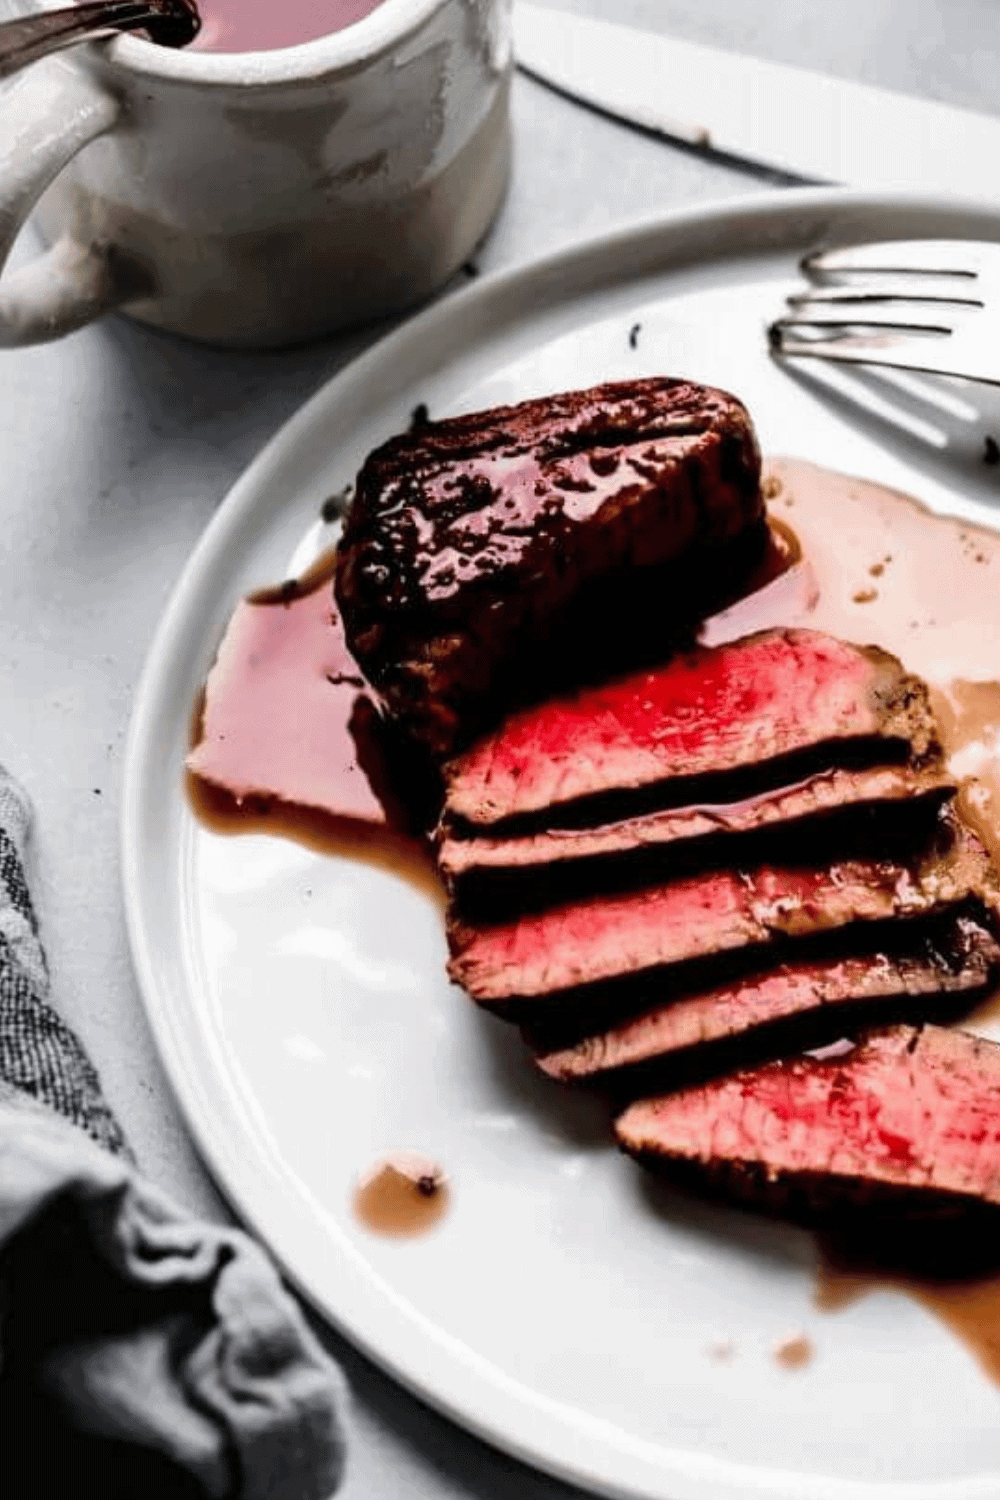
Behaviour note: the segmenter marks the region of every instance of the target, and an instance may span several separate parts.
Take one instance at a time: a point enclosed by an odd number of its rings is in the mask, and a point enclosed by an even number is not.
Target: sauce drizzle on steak
[[[767,539],[757,443],[745,407],[729,394],[681,380],[657,378],[607,385],[428,424],[393,438],[369,456],[360,472],[341,543],[335,588],[354,656],[399,723],[437,755],[446,755],[498,719],[511,704],[562,689],[579,673],[601,675],[664,645],[706,612],[706,604],[763,552]]]

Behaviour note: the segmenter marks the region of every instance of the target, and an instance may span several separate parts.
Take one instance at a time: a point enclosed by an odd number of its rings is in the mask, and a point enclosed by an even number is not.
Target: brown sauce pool
[[[400,1152],[378,1162],[361,1176],[354,1192],[353,1207],[356,1219],[372,1232],[386,1237],[403,1238],[425,1233],[439,1222],[447,1211],[450,1199],[450,1188],[444,1173],[436,1163],[412,1153]]]
[[[767,465],[766,489],[774,537],[747,595],[706,621],[700,639],[711,646],[765,628],[794,625],[823,630],[856,643],[881,645],[928,682],[964,813],[1000,861],[1000,535],[970,523],[937,516],[905,494],[788,458]],[[304,576],[238,604],[199,708],[187,772],[191,805],[208,827],[225,832],[263,831],[294,837],[319,849],[376,861],[432,890],[438,888],[422,827],[434,799],[425,772],[394,744],[346,646],[330,588],[334,557],[328,553]],[[947,1274],[914,1274],[855,1245],[822,1243],[817,1301],[830,1312],[877,1286],[889,1286],[916,1298],[965,1341],[987,1373],[1000,1382],[1000,1265],[955,1268]],[[374,1233],[407,1235],[436,1223],[448,1205],[444,1179],[431,1191],[394,1157],[365,1174],[353,1199],[356,1214]],[[797,1343],[774,1356],[790,1367],[804,1365],[813,1350]]]
[[[986,1278],[962,1278],[938,1283],[913,1277],[893,1277],[884,1273],[870,1275],[822,1265],[818,1276],[816,1302],[821,1310],[835,1313],[871,1291],[890,1289],[908,1295],[935,1316],[961,1341],[976,1360],[984,1374],[995,1383],[1000,1384],[1000,1274]]]
[[[794,1334],[779,1342],[772,1350],[774,1360],[782,1368],[789,1371],[796,1371],[804,1368],[812,1361],[815,1351],[812,1341],[803,1334]]]
[[[189,802],[201,822],[218,833],[264,833],[292,838],[321,852],[362,859],[385,867],[439,896],[440,889],[420,815],[433,799],[427,769],[392,735],[347,648],[331,589],[335,552],[323,554],[302,577],[254,594],[237,604],[195,712],[186,771]]]
[[[835,1314],[871,1292],[890,1290],[910,1297],[932,1314],[961,1340],[987,1377],[1000,1385],[1000,1248],[997,1244],[996,1221],[984,1217],[982,1224],[903,1224],[897,1227],[865,1228],[864,1237],[843,1232],[819,1235],[815,1301],[819,1310]]]

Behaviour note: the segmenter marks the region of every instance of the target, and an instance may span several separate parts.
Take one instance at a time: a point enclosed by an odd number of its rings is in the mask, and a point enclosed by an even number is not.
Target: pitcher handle
[[[78,66],[53,56],[18,74],[0,90],[0,348],[12,348],[53,339],[72,331],[139,294],[135,275],[121,275],[111,246],[101,242],[81,243],[68,234],[28,265],[4,275],[3,270],[16,237],[39,197],[61,170],[85,145],[114,127],[121,113],[119,102]]]

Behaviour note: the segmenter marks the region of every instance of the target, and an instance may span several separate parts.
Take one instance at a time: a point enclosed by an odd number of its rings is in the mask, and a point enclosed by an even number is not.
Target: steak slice
[[[445,766],[446,808],[450,820],[513,834],[609,820],[656,808],[743,799],[837,765],[936,758],[940,754],[925,684],[905,672],[898,659],[874,646],[860,647],[815,631],[769,630],[719,647],[700,649],[678,656],[658,670],[642,672],[516,713],[500,729]]]
[[[786,962],[765,973],[672,1000],[605,1033],[586,1037],[572,1045],[539,1053],[536,1060],[543,1071],[560,1082],[607,1081],[634,1091],[655,1078],[662,1084],[694,1076],[711,1077],[742,1063],[826,1045],[866,1024],[951,1019],[967,1012],[995,987],[1000,974],[1000,944],[972,918],[962,916],[942,924],[903,924],[896,933],[883,933],[883,944],[867,952]]]
[[[476,925],[453,917],[449,920],[450,976],[480,1002],[520,1016],[542,998],[604,1010],[627,1003],[631,1014],[661,997],[664,983],[691,986],[687,966],[723,957],[742,969],[785,960],[790,941],[829,935],[863,924],[938,915],[972,904],[989,912],[992,925],[1000,908],[1000,883],[983,845],[949,808],[945,808],[929,848],[908,862],[886,859],[843,860],[819,869],[767,866],[716,871],[629,893],[587,899],[496,925]]]
[[[1000,1047],[969,1034],[931,1026],[898,1026],[870,1034],[846,1054],[823,1059],[806,1056],[773,1063],[674,1094],[633,1103],[616,1121],[616,1137],[625,1151],[686,1187],[781,1213],[802,1222],[818,1222],[854,1208],[934,1214],[959,1213],[978,1204],[1000,1205]]]
[[[853,854],[912,844],[926,833],[936,813],[956,789],[936,764],[916,769],[908,765],[837,769],[818,774],[794,785],[734,802],[664,809],[593,827],[558,827],[511,837],[466,835],[445,817],[438,832],[438,868],[454,901],[465,914],[491,914],[491,918],[667,877],[688,870],[807,853],[810,863],[819,863],[820,852],[850,849]]]
[[[371,454],[361,469],[339,552],[335,587],[351,651],[394,715],[436,754],[449,753],[516,702],[562,689],[583,671],[597,677],[662,646],[679,619],[701,618],[763,551],[767,537],[756,439],[745,407],[725,392],[685,381],[660,378],[606,385],[431,423],[394,438]]]

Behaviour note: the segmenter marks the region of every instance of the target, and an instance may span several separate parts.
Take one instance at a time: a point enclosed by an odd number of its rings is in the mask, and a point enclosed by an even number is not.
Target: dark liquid
[[[192,50],[233,53],[283,48],[314,40],[343,29],[364,18],[377,8],[382,0],[197,0],[202,23],[200,33],[192,44]]]
[[[812,1343],[806,1336],[799,1334],[785,1339],[774,1348],[773,1357],[781,1367],[789,1371],[796,1371],[805,1368],[811,1361],[815,1352]]]
[[[864,1230],[820,1236],[816,1302],[820,1309],[834,1314],[872,1291],[891,1289],[910,1296],[938,1318],[963,1341],[986,1375],[1000,1384],[1000,1252],[997,1245],[997,1217],[984,1214],[982,1223],[968,1222],[864,1226]]]
[[[434,1163],[408,1153],[399,1153],[377,1164],[362,1176],[355,1191],[353,1205],[356,1218],[374,1233],[391,1237],[411,1237],[428,1231],[444,1216],[449,1203],[449,1187],[441,1169]]]

